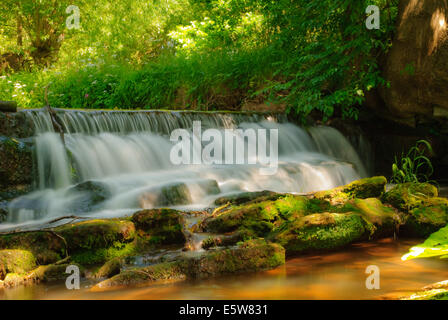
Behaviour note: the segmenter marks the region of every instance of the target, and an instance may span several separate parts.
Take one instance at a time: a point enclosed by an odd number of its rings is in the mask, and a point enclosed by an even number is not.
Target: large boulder
[[[383,73],[385,77],[390,83],[390,88],[380,88],[381,96],[385,103],[385,109],[379,111],[389,114],[393,117],[412,118],[416,115],[435,116],[439,113],[448,115],[448,93],[445,86],[448,81],[448,35],[447,31],[448,21],[448,0],[400,0],[399,5],[397,27],[393,44],[388,53]]]

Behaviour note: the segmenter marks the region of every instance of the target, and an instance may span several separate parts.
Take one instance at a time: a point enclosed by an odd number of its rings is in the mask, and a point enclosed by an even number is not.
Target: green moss
[[[204,278],[226,274],[245,272],[269,269],[273,268],[285,263],[285,250],[280,245],[267,242],[263,240],[253,240],[239,244],[237,248],[226,249],[207,252],[201,255],[186,255],[180,260],[176,262],[163,263],[142,268],[135,268],[124,271],[119,274],[96,285],[93,289],[94,291],[120,287],[158,281],[191,279]]]
[[[27,250],[33,253],[36,258],[38,263],[44,265],[53,263],[60,260],[65,257],[66,247],[64,241],[54,233],[41,231],[37,232],[31,232],[3,235],[0,236],[0,249],[14,249]]]
[[[109,219],[107,220],[91,220],[73,224],[68,224],[54,229],[54,231],[65,239],[69,248],[70,252],[74,252],[86,250],[92,250],[102,248],[108,248],[116,245],[117,242],[122,243],[131,242],[135,237],[135,228],[133,223],[129,221],[116,219]]]
[[[405,183],[396,185],[382,196],[382,202],[390,204],[399,209],[407,211],[420,206],[426,201],[430,198],[438,196],[438,192],[436,187],[428,183]]]
[[[63,225],[47,232],[42,231],[34,232],[20,233],[0,236],[0,248],[17,249],[22,249],[31,251],[35,256],[39,264],[44,265],[50,264],[60,260],[68,255],[74,257],[74,260],[83,263],[90,264],[104,261],[110,258],[123,255],[129,253],[130,249],[135,247],[134,242],[136,235],[134,224],[130,221],[126,220],[111,219],[109,220],[93,220],[72,224]]]
[[[427,183],[406,183],[397,185],[382,197],[383,201],[392,205],[396,208],[404,212],[404,224],[401,228],[400,233],[405,236],[416,237],[426,237],[432,233],[445,226],[448,222],[448,199],[438,197],[438,192],[436,187]]]
[[[140,234],[143,237],[151,244],[184,244],[186,240],[183,229],[184,220],[180,211],[164,208],[159,209],[143,210],[138,212],[133,215],[132,220]]]
[[[121,258],[129,256],[136,255],[140,251],[138,246],[136,242],[128,243],[124,243],[116,242],[113,246],[106,248],[102,248],[89,250],[85,250],[74,253],[71,257],[73,261],[82,265],[91,265],[103,263],[109,260],[116,258]]]
[[[257,202],[251,202],[241,205],[231,207],[221,212],[218,216],[204,220],[203,227],[208,231],[220,233],[232,232],[236,230],[243,230],[256,236],[263,236],[274,230],[282,224],[284,220],[293,220],[307,214],[308,204],[308,199],[302,196],[288,195],[284,195],[275,200],[269,200]]]
[[[399,224],[398,217],[393,209],[382,204],[380,200],[376,198],[370,198],[366,199],[354,199],[350,200],[337,210],[341,212],[351,212],[356,213],[362,216],[366,223],[366,228],[369,232],[368,235],[369,239],[374,238],[378,238],[391,236],[395,233],[395,226]]]
[[[327,213],[315,214],[306,216],[296,221],[286,223],[278,232],[271,235],[274,241],[279,243],[284,246],[288,253],[295,253],[311,251],[328,250],[342,247],[359,240],[363,237],[366,231],[366,224],[360,215],[349,213],[345,214]]]
[[[347,200],[356,198],[363,199],[376,197],[380,197],[384,193],[387,180],[384,176],[378,176],[380,177],[363,178],[365,179],[358,180],[344,186],[338,187],[330,190],[318,192],[313,195],[317,199],[327,200],[334,204],[340,204],[346,202]]]
[[[8,273],[12,273],[23,274],[31,270],[36,267],[36,260],[34,256],[31,252],[23,250],[0,250],[0,280],[4,279],[4,278]]]
[[[111,288],[115,288],[125,286],[136,285],[149,282],[172,280],[176,280],[185,279],[186,277],[181,268],[179,262],[170,262],[168,263],[163,263],[143,268],[137,268],[126,270],[111,278],[101,282],[92,288],[92,291],[99,291]]]

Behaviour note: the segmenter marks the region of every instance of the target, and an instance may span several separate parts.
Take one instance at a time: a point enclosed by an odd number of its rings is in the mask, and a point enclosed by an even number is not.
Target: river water
[[[89,292],[90,282],[84,281],[80,290],[67,290],[63,283],[47,284],[9,289],[0,292],[0,299],[140,299],[144,300],[171,299],[212,299],[284,299],[288,300],[303,299],[307,300],[322,299],[394,299],[417,291],[426,285],[448,279],[448,261],[432,259],[421,259],[402,261],[401,256],[407,252],[410,247],[418,243],[418,240],[400,240],[384,239],[374,242],[355,244],[343,250],[331,253],[309,254],[287,260],[285,265],[272,270],[238,275],[227,276],[205,280],[153,284],[144,287],[102,292]],[[368,290],[365,285],[366,277],[365,271],[368,265],[377,265],[380,270],[380,290]]]

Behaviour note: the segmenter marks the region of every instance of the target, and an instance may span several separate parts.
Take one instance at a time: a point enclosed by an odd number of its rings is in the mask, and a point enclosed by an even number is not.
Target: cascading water
[[[365,175],[365,169],[356,152],[350,144],[336,129],[322,126],[311,128],[307,131],[287,121],[285,116],[250,114],[138,111],[132,112],[110,111],[72,111],[56,110],[56,119],[65,132],[65,144],[54,130],[49,114],[43,110],[25,111],[35,125],[36,134],[35,139],[37,171],[36,191],[11,201],[7,222],[0,226],[4,228],[12,225],[27,224],[73,214],[98,218],[126,216],[140,209],[167,206],[186,209],[201,209],[212,206],[215,199],[221,196],[246,191],[269,190],[279,192],[302,193],[328,189],[348,183]],[[169,138],[172,131],[179,128],[191,129],[194,121],[201,121],[202,128],[216,128],[220,130],[236,128],[278,129],[278,171],[273,175],[261,175],[259,169],[260,165],[173,165],[170,160],[170,151],[174,145]],[[243,142],[240,147],[247,148],[249,144]]]

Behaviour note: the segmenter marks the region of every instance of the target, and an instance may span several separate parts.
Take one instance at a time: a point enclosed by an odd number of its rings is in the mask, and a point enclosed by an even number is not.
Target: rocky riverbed
[[[225,275],[272,269],[285,263],[286,258],[316,253],[326,253],[342,249],[355,243],[374,241],[381,238],[400,237],[424,238],[446,225],[448,218],[448,199],[439,197],[437,188],[429,184],[404,184],[395,186],[386,192],[386,178],[374,177],[356,181],[331,190],[304,195],[286,194],[267,192],[244,193],[238,196],[216,199],[216,208],[199,212],[189,212],[163,208],[138,211],[128,218],[94,220],[74,217],[58,220],[55,227],[49,226],[40,230],[15,231],[0,235],[0,286],[4,288],[59,280],[68,277],[65,272],[68,265],[78,265],[84,278],[92,279],[92,291],[114,290],[125,287],[142,286],[151,286],[159,282],[212,278]]]

